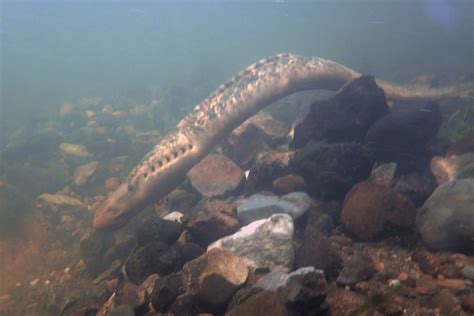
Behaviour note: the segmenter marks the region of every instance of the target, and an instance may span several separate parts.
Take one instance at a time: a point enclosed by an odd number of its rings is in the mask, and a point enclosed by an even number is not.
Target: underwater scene
[[[0,7],[0,316],[83,316],[226,315],[230,316],[363,315],[474,315],[474,0],[334,0],[308,1],[286,0],[252,1],[199,0],[189,1],[3,1]]]

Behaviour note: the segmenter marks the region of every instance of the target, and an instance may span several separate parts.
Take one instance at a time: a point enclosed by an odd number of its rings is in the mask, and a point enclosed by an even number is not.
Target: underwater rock
[[[191,215],[185,222],[185,228],[190,232],[197,242],[206,246],[210,243],[218,239],[232,234],[236,232],[240,226],[238,221],[234,214],[232,205],[220,200],[206,200],[203,204],[200,210]]]
[[[405,175],[401,175],[397,180],[394,186],[394,190],[403,194],[412,200],[415,206],[419,207],[424,203],[436,188],[436,182],[430,177],[423,175],[419,173],[410,173]]]
[[[155,310],[161,313],[165,313],[169,306],[174,302],[178,295],[182,294],[183,286],[182,279],[179,274],[169,274],[171,275],[164,276],[157,279],[154,285],[152,293],[150,299],[152,305]]]
[[[164,243],[159,241],[152,241],[144,246],[136,249],[128,259],[125,265],[125,270],[130,280],[135,283],[138,284],[142,283],[149,275],[156,273],[162,276],[172,273],[174,271],[180,270],[185,263],[201,255],[205,250],[196,244],[190,243],[180,244],[182,243],[177,242],[170,247]]]
[[[190,293],[186,293],[179,295],[169,308],[166,315],[200,315],[205,314],[198,304],[198,300],[194,292]]]
[[[282,302],[298,309],[307,311],[320,305],[325,299],[327,291],[327,284],[322,270],[315,269],[314,267],[302,267],[290,273],[276,272],[271,272],[260,278],[255,287],[261,288],[266,291],[276,292],[279,296]]]
[[[237,212],[236,216],[243,225],[246,225],[254,221],[267,218],[274,214],[282,213],[290,215],[294,220],[300,217],[308,210],[311,205],[311,198],[304,192],[294,192],[280,197],[257,194],[255,194],[246,199],[238,200],[234,203],[237,205]]]
[[[294,134],[294,138],[290,144],[290,148],[302,148],[310,141],[318,142],[323,141],[331,143],[338,142],[350,142],[363,139],[370,125],[388,112],[384,91],[376,85],[373,77],[364,75],[350,82],[343,87],[339,93],[329,99],[315,102],[311,106],[310,111],[306,118],[295,129]]]
[[[190,170],[187,175],[192,185],[202,196],[209,197],[216,197],[227,196],[235,192],[239,188],[245,177],[243,172],[234,162],[223,155],[217,154],[212,154],[207,156],[199,163]]]
[[[223,144],[223,150],[225,154],[243,168],[248,168],[253,164],[257,156],[262,152],[268,151],[269,147],[266,141],[268,138],[262,130],[251,123],[237,135],[233,134],[230,135]]]
[[[319,231],[307,227],[304,232],[300,242],[296,247],[295,256],[295,267],[299,268],[308,266],[312,266],[323,271],[328,280],[334,280],[339,273],[342,267],[342,260],[337,252],[326,237]]]
[[[136,315],[133,307],[127,304],[120,304],[107,313],[107,316],[134,316]]]
[[[88,180],[95,172],[96,171],[99,164],[99,162],[97,161],[92,161],[88,163],[77,167],[74,172],[73,179],[75,185],[78,186],[83,186]]]
[[[125,304],[131,306],[134,311],[138,314],[141,314],[148,311],[149,298],[146,292],[146,289],[141,285],[136,285],[130,282],[126,282],[121,289],[118,296],[118,300],[121,304]]]
[[[281,121],[274,118],[268,113],[258,113],[243,123],[232,132],[227,139],[226,153],[241,166],[248,166],[255,158],[259,152],[265,151],[268,147],[277,145],[278,143],[283,141],[288,133],[290,126],[284,122]]]
[[[246,263],[243,259],[224,249],[211,249],[199,257],[185,264],[181,272],[184,285],[188,292],[195,292],[197,299],[202,307],[211,312],[216,312],[224,308],[233,295],[244,283],[248,276],[248,269]]]
[[[165,216],[162,218],[165,220],[176,222],[182,224],[183,224],[183,220],[185,216],[184,214],[176,211],[172,211],[174,212],[169,213]]]
[[[293,154],[292,152],[267,151],[260,154],[257,157],[254,165],[250,168],[244,190],[246,195],[250,195],[258,191],[271,190],[274,181],[278,178],[289,174],[290,173],[288,168],[289,162]]]
[[[229,138],[236,138],[240,136],[248,127],[248,126],[253,125],[263,131],[266,137],[265,142],[272,146],[286,139],[286,137],[290,129],[289,124],[273,117],[270,113],[260,112],[250,118],[234,130],[231,134]]]
[[[290,167],[293,172],[302,176],[307,184],[308,193],[326,200],[342,200],[351,187],[358,182],[367,178],[370,174],[374,160],[371,154],[365,146],[358,144],[323,144],[311,142],[301,149],[296,152],[290,163]]]
[[[390,186],[392,185],[394,180],[397,167],[397,164],[392,162],[393,163],[385,163],[380,165],[373,169],[370,176],[370,180],[374,183],[380,185],[386,185]]]
[[[386,225],[390,224],[399,228],[410,228],[414,222],[416,210],[412,202],[404,196],[394,191],[389,187],[375,184],[370,181],[364,181],[354,186],[347,194],[344,201],[341,216],[341,222],[347,230],[361,240],[373,240],[383,232],[387,232]]]
[[[162,254],[167,250],[169,246],[164,243],[157,241],[149,243],[145,246],[136,249],[128,259],[125,264],[124,268],[129,279],[136,284],[140,284],[150,275],[158,272],[159,268],[156,267],[156,263],[159,259]]]
[[[268,291],[261,291],[253,295],[241,303],[232,307],[225,315],[228,316],[239,316],[243,315],[250,316],[288,316],[289,313],[284,303],[280,299],[278,294],[274,292]]]
[[[182,212],[184,214],[188,214],[198,202],[199,202],[200,198],[199,194],[186,191],[178,188],[174,190],[169,194],[165,198],[166,206],[171,210]]]
[[[293,221],[289,215],[285,214],[275,214],[269,218],[255,221],[248,225],[243,227],[234,234],[220,239],[208,246],[208,250],[216,248],[226,249],[243,258],[252,270],[263,269],[267,269],[271,271],[288,271],[293,267],[294,255],[293,240],[294,230]]]
[[[438,184],[440,184],[451,181],[457,179],[466,178],[470,178],[474,177],[474,153],[465,153],[467,154],[448,156],[445,158],[437,156],[433,157],[431,161],[430,168],[432,173],[436,180]]]
[[[306,183],[302,177],[295,175],[288,175],[277,178],[273,181],[272,186],[272,191],[277,195],[283,195],[298,191],[305,191],[306,187]]]
[[[336,283],[341,286],[354,286],[356,283],[370,279],[376,271],[372,259],[368,255],[360,251],[356,251],[350,259],[345,265],[337,278]]]
[[[419,210],[416,220],[416,225],[426,245],[433,250],[442,251],[442,250],[451,251],[472,252],[474,248],[474,179],[461,179],[442,184],[438,187]]]
[[[474,265],[465,265],[461,271],[461,273],[464,277],[474,281]]]
[[[328,237],[334,228],[334,223],[332,217],[326,213],[323,213],[322,209],[326,209],[334,206],[331,204],[322,203],[315,208],[311,208],[307,215],[305,226],[305,232],[308,231],[318,232]],[[336,206],[339,207],[339,205]]]
[[[159,241],[164,243],[170,245],[177,241],[179,237],[183,230],[182,224],[172,221],[165,220],[157,217],[147,221],[140,226],[137,231],[137,235],[138,245],[141,246],[145,245],[154,241]]]
[[[59,146],[60,151],[63,156],[65,160],[68,160],[78,164],[83,163],[94,156],[90,153],[85,146],[81,144],[61,143]]]
[[[435,103],[429,103],[418,108],[393,111],[376,121],[369,129],[365,138],[370,147],[374,152],[378,160],[383,161],[396,161],[402,170],[409,169],[424,164],[428,159],[425,148],[427,143],[436,136],[442,121],[439,106]]]
[[[11,232],[15,231],[22,222],[27,214],[31,213],[33,205],[33,201],[28,198],[21,193],[17,188],[9,184],[0,181],[0,233]]]
[[[37,199],[45,202],[51,205],[61,206],[78,207],[85,207],[84,203],[78,199],[66,195],[60,194],[51,194],[45,193],[40,195]]]

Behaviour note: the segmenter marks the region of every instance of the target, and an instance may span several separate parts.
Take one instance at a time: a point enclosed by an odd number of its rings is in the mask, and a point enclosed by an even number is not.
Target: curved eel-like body
[[[183,181],[188,171],[196,164],[225,136],[247,119],[269,104],[285,96],[299,91],[313,89],[338,90],[347,82],[359,77],[360,73],[332,61],[314,57],[307,57],[291,54],[281,54],[262,60],[246,68],[211,94],[177,125],[176,129],[155,146],[130,173],[127,178],[103,203],[96,211],[93,222],[94,227],[98,229],[116,229],[127,223],[130,218],[149,204],[159,200],[168,194]],[[459,96],[473,90],[473,86],[459,86],[436,89],[423,88],[419,89],[405,87],[383,82],[376,81],[389,99],[410,99],[423,98],[436,99]]]

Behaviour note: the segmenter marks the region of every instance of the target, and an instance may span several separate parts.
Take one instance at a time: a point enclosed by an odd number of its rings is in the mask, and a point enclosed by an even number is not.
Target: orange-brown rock
[[[202,196],[213,197],[225,196],[233,193],[237,190],[244,179],[244,173],[235,163],[224,155],[216,154],[211,154],[206,157],[189,171],[188,177],[192,185]]]
[[[361,240],[373,240],[384,231],[385,225],[389,223],[401,227],[407,228],[413,225],[415,217],[416,210],[412,202],[407,198],[401,194],[394,191],[388,186],[378,185],[368,181],[364,181],[354,186],[347,194],[344,201],[341,216],[341,221],[347,230]]]
[[[305,180],[301,177],[296,175],[288,175],[277,178],[273,181],[272,186],[272,190],[275,194],[280,195],[285,195],[293,192],[300,191],[304,191],[306,186]]]
[[[242,315],[253,316],[285,316],[289,314],[285,306],[281,301],[277,293],[272,292],[268,291],[263,291],[252,296],[246,300],[241,304],[236,306],[226,313],[226,316],[238,316]]]

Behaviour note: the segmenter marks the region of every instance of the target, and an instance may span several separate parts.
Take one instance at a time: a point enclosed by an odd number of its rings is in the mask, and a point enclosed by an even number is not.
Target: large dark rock
[[[339,273],[342,267],[342,261],[337,251],[332,246],[326,236],[312,228],[306,228],[301,241],[297,247],[295,253],[295,266],[298,268],[310,266],[323,270],[326,277],[330,280],[334,280]]]
[[[318,101],[312,104],[310,112],[303,122],[295,128],[294,138],[290,145],[293,148],[301,148],[311,140],[315,141],[338,142],[350,142],[363,139],[370,125],[388,112],[384,91],[376,85],[373,77],[365,75],[349,83],[336,95],[328,100]]]
[[[367,132],[366,141],[375,153],[379,161],[396,161],[402,170],[411,170],[418,166],[422,166],[427,162],[431,155],[426,152],[425,148],[428,142],[437,134],[442,121],[439,106],[435,103],[430,103],[420,106],[415,106],[409,109],[396,110],[381,118],[374,123]]]
[[[188,243],[182,244],[178,242],[170,247],[166,244],[159,241],[155,241],[136,249],[127,261],[125,265],[125,270],[130,280],[137,284],[141,283],[150,275],[156,273],[163,276],[179,270],[187,262],[201,255],[205,251],[199,246],[192,243]]]
[[[370,175],[371,169],[374,161],[372,156],[368,149],[363,145],[351,143],[339,144],[324,144],[310,142],[304,148],[297,150],[294,156],[290,161],[290,167],[293,172],[302,176],[307,184],[308,192],[325,200],[342,200],[351,187],[356,183],[366,178]]]
[[[226,202],[218,200],[207,200],[202,203],[199,211],[193,214],[186,220],[184,224],[186,228],[198,242],[206,246],[210,243],[218,239],[236,232],[239,227],[239,222],[234,213],[234,206]]]
[[[150,299],[151,303],[155,310],[162,313],[166,312],[168,308],[175,300],[181,294],[182,286],[182,280],[180,275],[176,274],[170,274],[170,275],[162,277],[156,280]]]
[[[422,205],[436,188],[436,183],[434,179],[430,177],[423,175],[419,173],[412,173],[403,175],[398,178],[394,186],[395,191],[399,192],[410,198],[414,203],[418,207]]]
[[[159,241],[169,245],[174,243],[179,237],[183,230],[182,225],[178,222],[166,220],[159,218],[153,218],[155,219],[146,222],[139,227],[137,231],[137,236],[138,244],[141,246],[145,245],[153,241]]]
[[[156,241],[149,243],[143,247],[137,248],[133,253],[128,259],[125,265],[125,270],[128,276],[131,281],[137,284],[141,283],[145,280],[147,276],[157,272],[156,262],[159,261],[160,256],[168,249],[168,245],[162,242]]]

